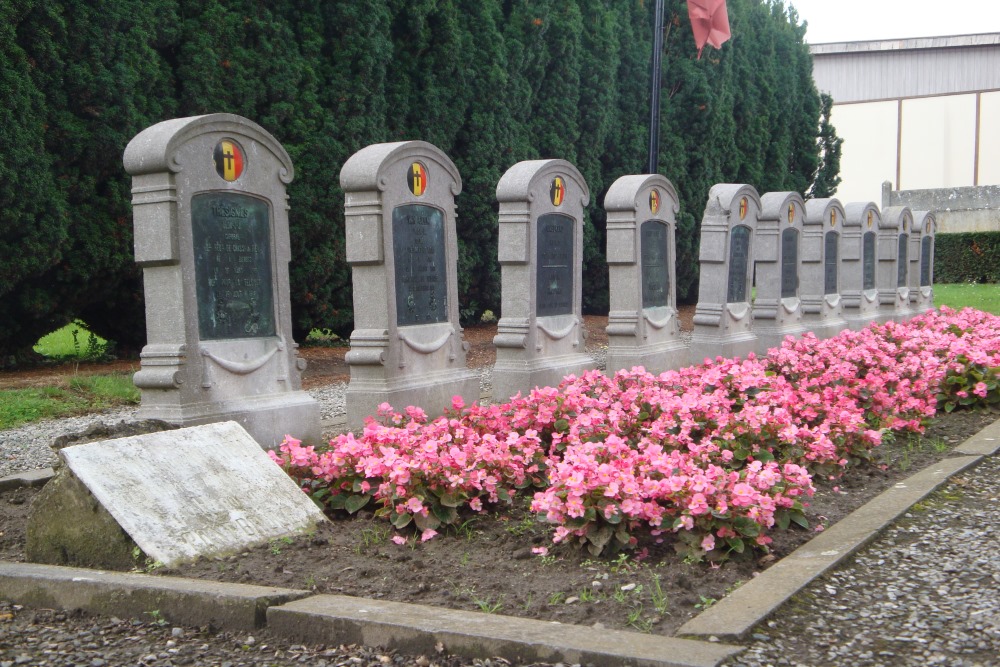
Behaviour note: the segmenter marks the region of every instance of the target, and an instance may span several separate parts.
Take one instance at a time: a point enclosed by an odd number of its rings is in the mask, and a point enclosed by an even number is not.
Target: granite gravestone
[[[842,314],[849,328],[860,331],[878,318],[878,291],[876,287],[876,275],[878,235],[881,224],[881,215],[876,204],[872,202],[855,202],[845,205],[845,216],[841,241],[841,268],[840,275]]]
[[[755,230],[761,210],[761,199],[753,186],[741,184],[717,184],[711,188],[701,225],[699,298],[694,319],[694,329],[690,345],[690,362],[696,364],[718,357],[742,357],[755,350],[758,341],[752,327],[751,296],[750,288]]]
[[[629,175],[617,179],[606,193],[604,205],[607,212],[607,255],[610,283],[610,310],[607,329],[608,345],[606,372],[610,375],[619,370],[640,366],[654,374],[688,364],[688,348],[681,340],[676,306],[675,267],[675,225],[679,203],[675,189],[669,180],[659,175]]]
[[[346,402],[348,428],[355,431],[363,428],[366,417],[376,414],[379,404],[388,403],[399,411],[409,406],[418,406],[434,417],[451,406],[453,396],[458,396],[468,405],[479,399],[479,380],[466,366],[466,349],[459,323],[457,288],[457,248],[455,198],[462,186],[457,168],[443,152],[427,142],[410,141],[371,145],[354,154],[343,166],[339,180],[345,193],[346,255],[352,270],[355,326],[346,358],[351,373]]]
[[[27,545],[29,558],[36,562],[128,569],[136,564],[132,542],[148,557],[168,567],[202,557],[217,557],[237,553],[280,537],[305,533],[327,519],[314,503],[236,422],[226,422],[70,446],[58,451],[64,465],[35,501],[29,521]]]
[[[885,207],[882,213],[882,221],[878,235],[878,262],[876,276],[879,303],[878,321],[882,323],[892,320],[900,321],[907,316],[903,314],[908,311],[908,246],[909,232],[912,226],[912,212],[907,206]]]
[[[933,309],[933,276],[934,244],[937,224],[933,213],[928,211],[914,211],[910,250],[911,265],[909,278],[910,282],[910,308],[916,315]]]
[[[494,342],[497,349],[497,359],[493,374],[493,401],[502,401],[519,393],[525,395],[534,387],[557,386],[566,375],[579,374],[596,366],[585,350],[582,311],[582,253],[583,211],[589,200],[589,190],[583,177],[574,166],[564,160],[535,160],[521,162],[511,167],[500,180],[497,187],[499,206],[499,259],[502,273],[501,316]]]
[[[842,306],[840,294],[842,229],[846,215],[843,206],[836,198],[807,200],[803,230],[801,274],[802,278],[801,292],[803,319],[806,329],[813,331],[817,338],[823,339],[834,336],[848,326],[842,315]]]
[[[133,379],[142,396],[138,417],[184,426],[230,420],[238,421],[263,447],[276,448],[287,434],[317,443],[321,436],[318,404],[301,389],[300,372],[305,366],[292,337],[288,271],[290,256],[286,186],[293,180],[293,168],[287,152],[269,133],[247,119],[226,113],[163,121],[137,134],[125,149],[124,166],[132,178],[135,259],[144,272],[147,342],[141,354],[141,368]]]
[[[753,302],[753,329],[758,339],[757,350],[762,355],[772,348],[779,347],[786,336],[800,336],[804,331],[800,293],[800,267],[804,213],[804,204],[801,196],[793,192],[775,192],[761,195],[762,210],[757,222],[754,250],[756,296]]]

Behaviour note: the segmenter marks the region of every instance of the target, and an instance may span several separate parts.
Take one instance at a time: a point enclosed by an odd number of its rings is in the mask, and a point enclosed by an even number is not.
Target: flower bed
[[[693,559],[720,557],[769,544],[768,530],[804,524],[803,503],[813,493],[812,476],[838,477],[868,458],[888,433],[923,430],[922,423],[940,409],[1000,404],[1000,318],[967,308],[958,313],[945,308],[899,323],[876,325],[821,341],[810,335],[788,341],[762,358],[722,359],[656,376],[638,368],[608,377],[596,371],[568,378],[557,388],[542,388],[498,406],[465,406],[457,399],[450,414],[431,421],[416,407],[397,414],[386,404],[358,437],[347,433],[318,448],[288,438],[272,457],[316,499],[331,510],[354,512],[374,501],[377,513],[402,531],[396,541],[405,542],[413,523],[423,540],[432,538],[441,525],[458,523],[461,511],[477,511],[530,494],[532,509],[554,525],[553,541],[583,543],[593,554],[635,546],[640,538],[661,541],[673,534],[675,547]]]

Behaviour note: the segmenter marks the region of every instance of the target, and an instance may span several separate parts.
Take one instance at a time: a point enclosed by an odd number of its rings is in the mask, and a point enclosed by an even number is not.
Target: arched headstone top
[[[812,199],[805,202],[805,216],[803,221],[804,225],[822,225],[824,230],[840,231],[843,226],[846,215],[845,209],[837,198],[823,198],[821,199]]]
[[[179,148],[195,137],[207,134],[218,134],[220,138],[231,137],[237,140],[249,154],[250,159],[263,148],[271,153],[281,166],[278,176],[283,183],[290,184],[295,176],[291,159],[286,150],[271,134],[255,123],[245,118],[232,114],[220,113],[167,120],[156,124],[142,131],[129,142],[123,155],[123,165],[131,177],[170,171],[176,173],[182,171],[185,166],[177,155]]]
[[[673,184],[664,176],[657,174],[650,175],[630,175],[622,176],[613,183],[605,196],[604,207],[608,213],[619,212],[632,212],[648,214],[653,217],[673,220],[679,210],[679,199]]]
[[[913,215],[911,209],[906,206],[885,207],[882,213],[882,220],[881,229],[896,231],[903,233],[909,233],[912,226]]]
[[[805,204],[801,196],[795,192],[772,192],[761,195],[761,208],[760,221],[778,222],[782,226],[792,225],[800,229],[804,220]]]
[[[566,178],[573,182],[579,195],[579,205],[586,208],[590,203],[590,191],[584,178],[577,168],[567,161],[559,159],[523,161],[511,166],[497,184],[496,195],[498,202],[503,203],[523,201],[534,203],[539,193],[544,193],[552,199],[552,205],[561,206],[563,202],[556,203],[557,194],[553,194],[558,188],[557,178]],[[567,197],[566,203],[570,203]]]
[[[844,227],[860,227],[863,232],[872,231],[877,231],[881,225],[881,214],[877,205],[873,202],[852,202],[844,205],[845,216]]]
[[[755,228],[758,215],[761,210],[761,197],[753,186],[745,184],[716,184],[710,189],[705,211],[705,219],[721,216],[726,218],[726,224],[743,224]]]
[[[462,191],[462,182],[460,174],[455,164],[443,151],[427,141],[410,141],[375,144],[366,147],[353,154],[344,164],[340,173],[340,183],[345,192],[385,191],[390,188],[389,176],[387,172],[401,162],[416,160],[427,160],[443,170],[450,178],[450,191],[452,196],[456,196]]]
[[[912,228],[914,233],[922,236],[935,236],[937,229],[936,219],[933,212],[927,211],[912,211],[913,221]]]

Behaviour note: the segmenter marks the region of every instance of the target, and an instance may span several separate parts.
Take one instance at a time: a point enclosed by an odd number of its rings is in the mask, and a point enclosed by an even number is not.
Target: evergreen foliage
[[[150,0],[139,4],[111,0],[0,0],[0,152],[0,357],[23,354],[38,337],[79,316],[101,335],[134,350],[145,338],[140,276],[132,257],[131,187],[120,161],[127,142],[143,128],[168,118],[226,111],[246,116],[270,131],[287,149],[297,170],[290,195],[292,312],[297,339],[316,326],[349,334],[353,321],[350,268],[345,263],[343,197],[337,175],[347,157],[370,143],[419,139],[434,143],[454,159],[464,180],[458,200],[459,290],[462,320],[475,321],[487,308],[499,314],[500,273],[497,258],[496,183],[509,166],[523,159],[562,158],[578,166],[593,193],[584,228],[584,310],[605,313],[608,305],[603,194],[617,177],[646,170],[653,2],[649,0],[273,0]],[[728,0],[734,38],[719,51],[708,50],[697,61],[684,0],[666,0],[667,33],[665,42],[659,171],[673,181],[681,198],[677,243],[678,297],[685,302],[696,298],[698,229],[708,190],[716,182],[748,182],[763,192],[783,189],[827,195],[838,183],[840,141],[829,122],[829,101],[820,98],[812,83],[810,58],[796,14],[779,0]]]
[[[1000,232],[969,232],[957,233],[936,234],[934,244],[934,282],[950,284],[967,283],[1000,283]]]

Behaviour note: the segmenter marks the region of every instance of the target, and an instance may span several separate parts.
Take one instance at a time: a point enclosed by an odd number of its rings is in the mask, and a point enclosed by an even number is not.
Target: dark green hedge
[[[585,225],[585,310],[605,313],[608,305],[603,194],[618,176],[645,171],[653,0],[146,0],[0,0],[0,211],[0,359],[25,352],[39,336],[78,317],[123,348],[137,349],[145,340],[140,277],[132,258],[130,183],[120,163],[125,146],[138,131],[167,118],[226,111],[253,119],[285,145],[297,168],[290,195],[292,309],[297,339],[314,326],[349,333],[353,317],[349,266],[345,264],[343,198],[338,182],[339,168],[351,154],[371,143],[423,138],[449,154],[461,171],[465,187],[459,198],[459,291],[463,321],[473,321],[487,308],[499,314],[500,274],[497,258],[496,181],[519,160],[555,157],[576,163],[594,195]],[[797,17],[776,0],[729,0],[733,40],[697,61],[684,0],[666,0],[667,34],[665,42],[659,171],[674,182],[681,197],[677,258],[679,299],[696,299],[698,230],[709,187],[718,182],[747,182],[765,191],[792,190],[824,196],[837,180],[836,141],[811,78],[812,62]]]
[[[970,233],[936,234],[934,250],[934,283],[950,284],[967,283],[1000,283],[1000,232],[974,232]]]

